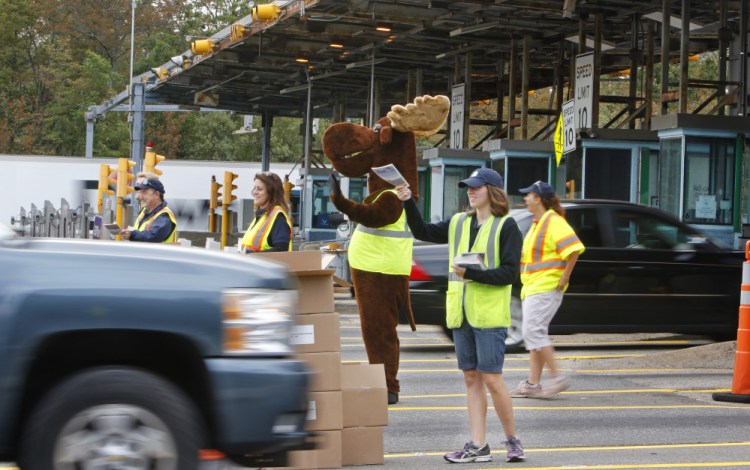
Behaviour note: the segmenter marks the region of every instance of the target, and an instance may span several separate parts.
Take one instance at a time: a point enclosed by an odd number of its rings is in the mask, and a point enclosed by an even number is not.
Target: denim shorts
[[[465,318],[460,328],[452,329],[458,366],[461,371],[475,370],[486,373],[502,373],[505,351],[505,342],[507,334],[507,327],[479,329],[472,327]]]

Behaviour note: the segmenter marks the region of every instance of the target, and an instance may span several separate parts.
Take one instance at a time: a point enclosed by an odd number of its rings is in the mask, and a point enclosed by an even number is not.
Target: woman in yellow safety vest
[[[468,187],[469,211],[455,214],[450,220],[427,224],[423,219],[408,187],[398,187],[398,198],[403,201],[408,223],[415,238],[436,243],[449,243],[449,284],[446,302],[446,325],[452,329],[458,366],[463,371],[466,388],[471,440],[461,449],[444,455],[445,460],[453,463],[486,462],[491,460],[490,448],[485,438],[487,405],[486,395],[488,390],[505,434],[506,460],[510,462],[525,460],[524,451],[516,433],[511,397],[502,377],[507,330],[510,325],[511,284],[518,278],[522,239],[520,231],[513,218],[508,217],[509,201],[503,189],[503,178],[492,169],[481,168],[459,183],[459,187]],[[468,252],[478,253],[482,263],[468,264],[454,262],[454,258]]]
[[[265,251],[292,251],[292,222],[288,215],[289,207],[284,197],[284,190],[280,177],[274,173],[268,172],[256,173],[254,180],[253,196],[256,209],[255,218],[250,224],[242,240],[241,251],[247,253]]]
[[[530,365],[529,378],[522,381],[510,396],[521,398],[551,398],[570,387],[570,380],[559,372],[554,355],[554,349],[548,335],[548,328],[561,303],[574,266],[585,248],[564,217],[565,212],[552,186],[545,182],[538,181],[528,187],[520,190],[528,209],[534,215],[534,222],[524,240],[521,263],[521,279],[523,286],[521,293],[523,314],[522,329],[525,347],[530,351]],[[543,389],[540,382],[543,368],[546,363],[552,380]]]

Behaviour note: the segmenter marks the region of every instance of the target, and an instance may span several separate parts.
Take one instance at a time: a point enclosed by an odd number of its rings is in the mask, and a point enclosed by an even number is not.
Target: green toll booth
[[[466,189],[458,188],[458,183],[462,180],[468,178],[471,173],[478,168],[489,167],[489,161],[488,154],[483,151],[437,147],[424,150],[422,158],[429,163],[429,214],[424,210],[423,215],[428,222],[443,220],[450,218],[453,214],[466,209],[468,201],[466,194]]]

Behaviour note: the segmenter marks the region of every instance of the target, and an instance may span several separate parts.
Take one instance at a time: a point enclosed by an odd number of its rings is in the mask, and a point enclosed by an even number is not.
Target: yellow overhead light
[[[214,42],[210,39],[202,39],[196,40],[191,44],[191,50],[194,55],[204,55],[213,52],[215,46]]]
[[[295,59],[296,62],[301,63],[307,63],[310,61],[306,58],[302,57],[299,57]]]
[[[276,4],[270,3],[269,4],[257,5],[253,6],[252,13],[253,21],[260,22],[258,21],[267,22],[275,20],[280,16],[281,10]]]
[[[232,41],[236,41],[244,36],[247,29],[245,26],[239,23],[235,23],[231,25],[230,34],[230,38]]]
[[[391,32],[392,29],[391,29],[390,25],[389,25],[381,23],[376,25],[375,30],[381,32]]]
[[[336,42],[331,42],[329,45],[329,47],[333,48],[340,49],[344,48],[344,45],[342,43]]]

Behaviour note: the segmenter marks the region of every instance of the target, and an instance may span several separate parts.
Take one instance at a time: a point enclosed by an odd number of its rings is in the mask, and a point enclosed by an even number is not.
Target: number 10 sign
[[[576,128],[581,129],[592,128],[593,89],[594,67],[594,53],[590,52],[576,56],[575,67],[575,106]]]

